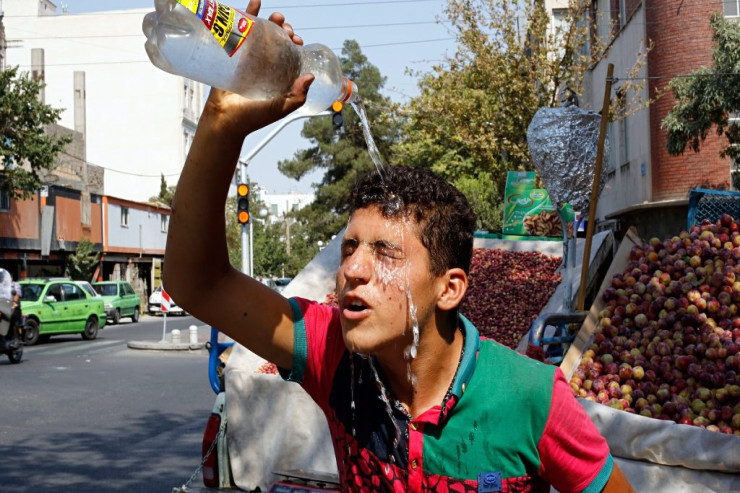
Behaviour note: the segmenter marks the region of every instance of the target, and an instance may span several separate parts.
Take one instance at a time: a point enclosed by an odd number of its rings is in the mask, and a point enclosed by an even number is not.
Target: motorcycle
[[[23,354],[23,348],[22,339],[19,335],[19,330],[18,325],[22,326],[22,321],[15,322],[12,317],[13,311],[13,304],[12,300],[0,299],[0,352],[7,355],[11,363],[16,364],[20,362]]]

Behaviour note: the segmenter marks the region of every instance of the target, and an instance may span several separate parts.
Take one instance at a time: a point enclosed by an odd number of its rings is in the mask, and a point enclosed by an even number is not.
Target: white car
[[[155,315],[161,313],[162,295],[162,290],[161,286],[156,288],[149,298],[148,303],[148,313],[151,315]],[[170,298],[170,301],[168,314],[181,315],[187,315],[187,313]]]

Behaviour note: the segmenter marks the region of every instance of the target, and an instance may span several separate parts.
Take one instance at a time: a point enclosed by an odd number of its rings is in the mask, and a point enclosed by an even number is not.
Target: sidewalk
[[[127,346],[131,349],[144,350],[171,351],[198,351],[205,348],[206,342],[210,340],[211,327],[208,325],[200,325],[195,327],[197,328],[197,337],[193,343],[191,341],[189,328],[180,330],[179,338],[175,337],[173,342],[173,335],[171,330],[167,332],[165,340],[151,341],[153,340],[141,341],[133,340],[128,342]],[[148,315],[142,315],[142,317],[153,318],[161,318]]]

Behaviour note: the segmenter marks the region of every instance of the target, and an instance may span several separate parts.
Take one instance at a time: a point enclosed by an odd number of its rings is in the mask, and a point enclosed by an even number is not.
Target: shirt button
[[[416,459],[413,459],[411,462],[411,468],[415,470],[418,466],[418,463]]]

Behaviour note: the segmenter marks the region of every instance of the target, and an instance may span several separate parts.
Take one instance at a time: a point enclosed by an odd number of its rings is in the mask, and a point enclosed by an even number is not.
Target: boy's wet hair
[[[430,253],[431,272],[437,276],[443,274],[448,268],[461,268],[468,274],[470,266],[476,217],[465,196],[451,184],[427,169],[401,165],[393,165],[384,167],[382,178],[378,171],[371,171],[364,175],[355,183],[350,197],[349,210],[351,216],[356,210],[372,206],[379,206],[384,217],[410,217],[420,226],[420,240]]]

